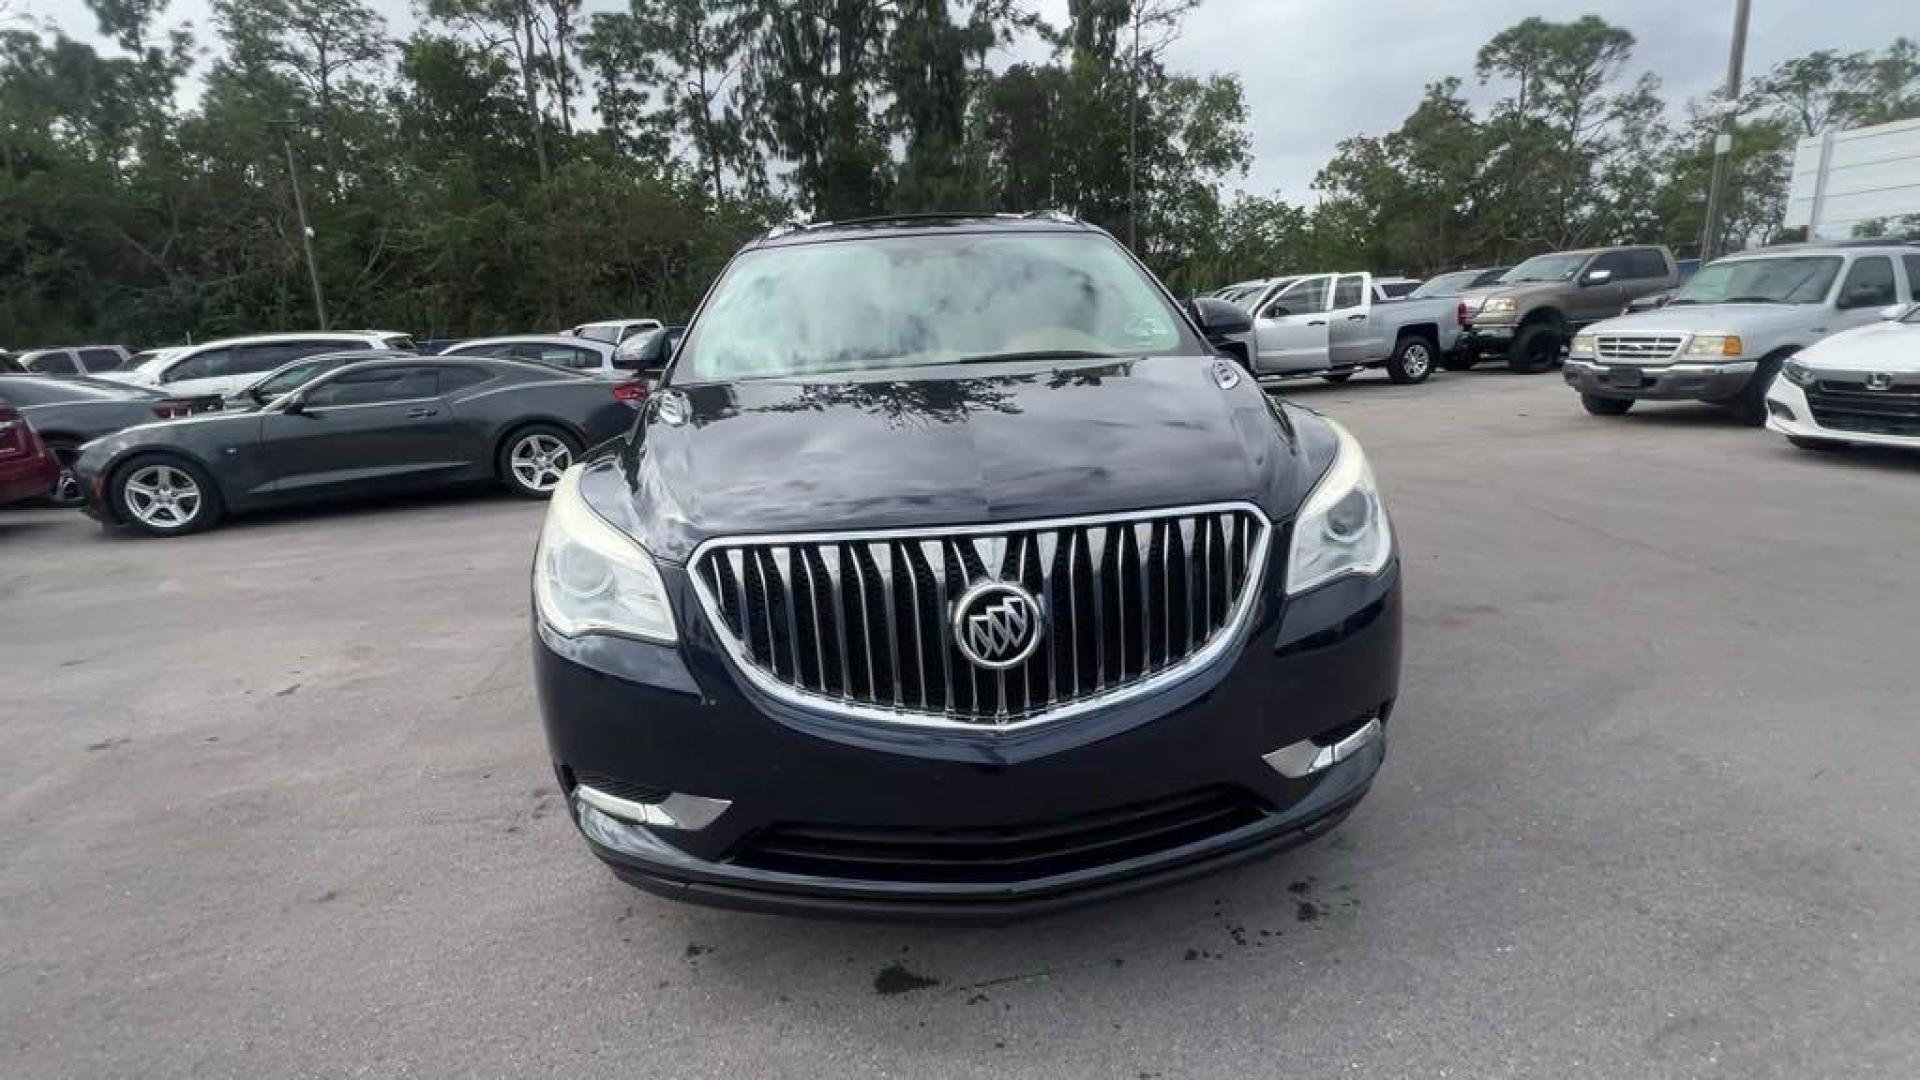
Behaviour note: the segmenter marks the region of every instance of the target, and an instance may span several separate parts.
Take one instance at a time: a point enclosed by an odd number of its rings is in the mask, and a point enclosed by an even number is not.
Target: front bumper
[[[1385,756],[1384,728],[1351,738],[1368,717],[1386,721],[1396,694],[1401,655],[1398,561],[1377,578],[1340,580],[1299,598],[1265,597],[1242,646],[1170,688],[1101,713],[1006,733],[895,728],[804,714],[760,696],[739,678],[698,617],[686,618],[678,649],[601,639],[588,645],[537,632],[536,673],[555,768],[589,847],[625,881],[675,898],[734,907],[846,916],[993,921],[1029,916],[1189,878],[1299,844],[1332,828],[1363,797]],[[611,816],[576,794],[583,783],[644,799],[680,792],[719,812],[695,830]],[[1352,752],[1305,770],[1274,753],[1311,739],[1330,744],[1346,734]],[[1208,827],[1153,817],[1160,807],[1206,806]],[[967,844],[994,857],[962,866],[942,859]],[[781,855],[792,836],[807,837],[810,863]],[[1139,838],[1119,838],[1120,822],[1141,823]],[[819,862],[821,842],[846,857]],[[1094,850],[1114,853],[1090,862],[1078,856]]]
[[[1674,363],[1663,365],[1614,364],[1592,358],[1568,358],[1562,370],[1567,384],[1582,393],[1605,397],[1657,400],[1687,400],[1724,401],[1738,396],[1746,389],[1757,368],[1757,361],[1750,360],[1722,363]]]
[[[1911,450],[1920,449],[1920,436],[1827,427],[1819,423],[1803,389],[1784,377],[1773,380],[1766,395],[1767,428],[1778,433],[1803,439],[1888,447]]]
[[[1517,331],[1517,324],[1472,321],[1462,329],[1457,348],[1472,353],[1504,353],[1509,349]]]

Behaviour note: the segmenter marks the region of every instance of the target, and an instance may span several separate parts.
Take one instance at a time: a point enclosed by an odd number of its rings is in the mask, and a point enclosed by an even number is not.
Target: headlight
[[[589,507],[578,490],[582,467],[577,465],[568,470],[554,490],[536,554],[533,589],[539,616],[548,627],[566,637],[607,634],[669,644],[677,639],[664,584],[650,557],[635,541],[603,520]]]
[[[1596,336],[1588,333],[1581,333],[1575,335],[1571,343],[1569,355],[1576,357],[1590,357],[1596,355]]]
[[[1689,344],[1687,351],[1688,356],[1726,357],[1738,357],[1742,355],[1743,343],[1738,335],[1696,335]]]
[[[1798,361],[1788,360],[1783,368],[1783,373],[1788,381],[1803,387],[1812,387],[1817,379],[1815,372]]]
[[[1517,299],[1510,296],[1496,296],[1487,299],[1482,305],[1480,311],[1487,313],[1511,313],[1517,309]]]
[[[1374,575],[1385,568],[1392,551],[1391,528],[1367,460],[1358,442],[1339,423],[1327,421],[1338,437],[1337,457],[1306,500],[1293,529],[1287,576],[1288,593],[1295,596],[1343,575]]]

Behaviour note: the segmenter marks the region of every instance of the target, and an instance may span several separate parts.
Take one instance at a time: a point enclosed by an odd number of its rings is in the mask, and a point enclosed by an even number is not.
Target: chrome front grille
[[[724,646],[755,684],[776,697],[844,715],[912,725],[1007,728],[1058,718],[1177,679],[1224,650],[1247,619],[1266,563],[1270,525],[1252,505],[1228,504],[1135,514],[985,527],[723,539],[702,544],[692,563],[695,592]],[[973,584],[991,580],[1018,583],[1040,603],[1045,635],[1029,657],[1006,670],[977,667],[954,643],[953,605]]]
[[[1684,338],[1680,336],[1625,336],[1603,335],[1597,338],[1597,356],[1603,360],[1631,363],[1665,362],[1676,355],[1684,343]]]

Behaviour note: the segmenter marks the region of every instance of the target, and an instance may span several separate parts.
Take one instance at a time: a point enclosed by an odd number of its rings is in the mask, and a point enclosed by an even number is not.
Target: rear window
[[[410,335],[387,335],[381,339],[382,347],[390,350],[410,352],[417,352],[418,348],[414,339]]]
[[[1903,256],[1903,263],[1908,283],[1909,300],[1920,302],[1920,255],[1910,254]]]

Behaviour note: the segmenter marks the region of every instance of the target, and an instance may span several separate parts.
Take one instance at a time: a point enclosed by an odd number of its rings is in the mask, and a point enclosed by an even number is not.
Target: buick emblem
[[[1883,391],[1891,388],[1894,380],[1893,374],[1888,372],[1873,372],[1867,374],[1865,382],[1867,389],[1877,391]]]
[[[1044,634],[1044,617],[1038,600],[1020,585],[1002,581],[983,581],[963,593],[954,606],[952,617],[952,630],[961,653],[976,666],[990,670],[1004,670],[1017,666],[1033,654]]]

